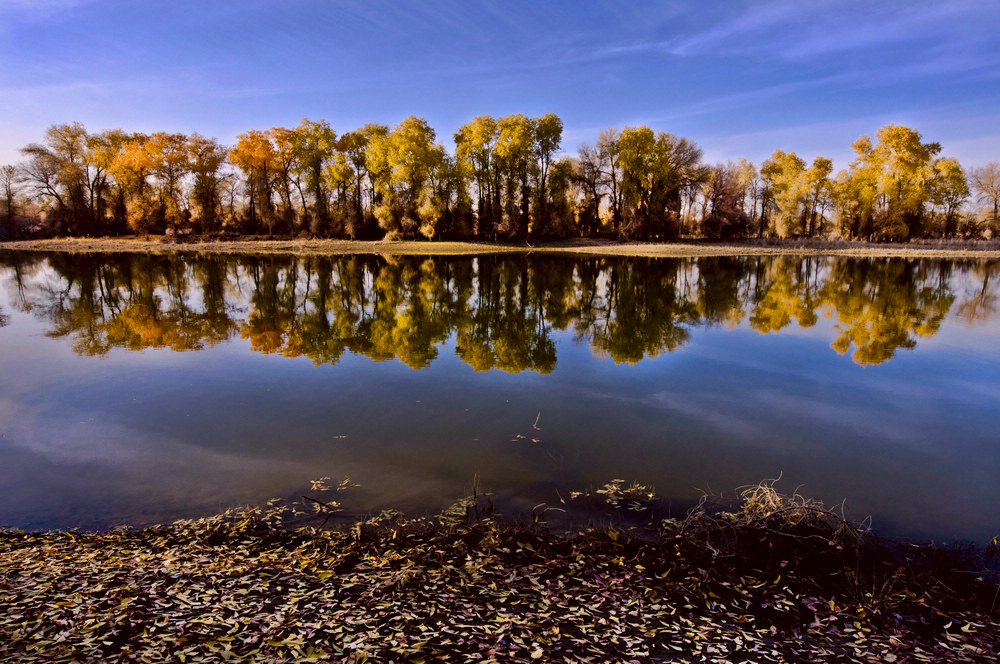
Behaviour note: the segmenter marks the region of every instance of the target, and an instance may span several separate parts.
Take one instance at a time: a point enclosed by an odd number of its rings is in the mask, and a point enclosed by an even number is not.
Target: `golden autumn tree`
[[[188,154],[188,165],[193,178],[190,196],[196,222],[200,231],[210,233],[219,230],[222,204],[222,188],[223,184],[221,171],[226,159],[226,150],[213,138],[207,138],[195,133],[187,137],[186,146]]]
[[[444,165],[445,150],[435,142],[435,132],[424,119],[410,116],[384,136],[372,136],[366,150],[366,163],[370,172],[380,173],[376,187],[380,203],[374,207],[374,214],[381,228],[390,236],[402,236],[413,237],[418,230],[426,235],[437,219],[433,217],[434,211],[425,205],[428,197],[427,186],[433,173]],[[422,207],[425,218],[420,217]]]
[[[294,173],[303,203],[302,227],[310,230],[313,235],[324,236],[330,231],[329,193],[323,171],[336,154],[337,134],[326,120],[314,121],[304,118],[293,131],[292,140],[292,149],[294,157]],[[310,206],[306,206],[307,196],[310,200]],[[301,192],[303,184],[306,193]]]
[[[922,235],[926,220],[926,205],[932,196],[933,159],[941,150],[940,144],[933,142],[923,143],[920,132],[905,126],[891,124],[881,127],[876,133],[874,142],[868,135],[861,136],[852,146],[857,156],[848,169],[839,176],[837,201],[843,220],[841,226],[850,233],[858,233],[870,239],[899,241]]]
[[[190,171],[187,138],[184,134],[176,133],[157,132],[150,135],[144,143],[143,148],[151,161],[150,172],[156,181],[157,201],[159,208],[156,213],[157,217],[162,220],[162,225],[176,233],[186,224],[190,217],[181,189],[181,181]]]
[[[499,171],[494,155],[494,149],[497,138],[497,122],[491,115],[481,115],[463,125],[454,133],[458,166],[468,172],[476,185],[476,193],[477,233],[495,239],[500,223],[499,213],[500,207],[500,182]]]
[[[269,233],[273,233],[276,221],[273,199],[277,167],[277,157],[268,133],[258,130],[251,130],[237,136],[237,143],[229,151],[230,161],[243,172],[248,205],[246,220],[247,231],[255,232],[262,225],[266,226]]]
[[[930,201],[939,211],[942,219],[941,232],[946,237],[954,237],[958,231],[958,222],[959,210],[969,197],[971,193],[966,175],[964,170],[956,159],[947,157],[937,159],[932,166],[930,185]]]
[[[156,162],[146,149],[145,145],[147,137],[140,134],[133,136],[121,146],[121,149],[111,162],[109,170],[123,191],[127,212],[127,223],[132,230],[147,236],[156,222],[156,204],[154,188],[149,181],[156,167]]]

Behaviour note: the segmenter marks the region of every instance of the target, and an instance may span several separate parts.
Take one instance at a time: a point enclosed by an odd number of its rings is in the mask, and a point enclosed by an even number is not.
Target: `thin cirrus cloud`
[[[996,7],[991,8],[980,2],[931,2],[919,0],[874,3],[857,1],[819,0],[805,3],[792,0],[778,0],[766,3],[753,3],[737,15],[706,31],[678,40],[669,49],[676,55],[698,55],[724,53],[754,53],[774,58],[805,59],[832,54],[910,42],[967,40],[990,29],[982,22],[986,14],[999,15]]]
[[[121,127],[137,130],[199,131],[227,141],[246,129],[299,121],[302,116],[327,118],[341,131],[368,121],[395,122],[410,114],[426,117],[444,141],[460,124],[479,114],[556,112],[565,120],[565,150],[574,152],[577,140],[595,141],[594,127],[641,123],[694,138],[720,156],[760,159],[776,147],[761,144],[742,154],[749,140],[733,141],[731,150],[719,150],[728,137],[778,138],[783,128],[836,127],[836,137],[873,132],[872,117],[898,122],[921,120],[954,100],[982,109],[973,123],[918,127],[929,139],[960,147],[959,159],[997,159],[975,149],[975,139],[1000,125],[995,82],[1000,75],[1000,4],[973,1],[765,0],[705,4],[690,0],[656,3],[622,0],[616,3],[512,0],[503,4],[482,0],[327,2],[262,0],[252,3],[140,3],[111,0],[0,0],[0,114],[0,163],[15,161],[26,136],[38,141],[49,123],[79,120],[94,129]]]
[[[93,2],[95,0],[0,0],[0,13],[22,21],[32,21],[47,20],[53,17]],[[0,33],[4,26],[0,23]]]

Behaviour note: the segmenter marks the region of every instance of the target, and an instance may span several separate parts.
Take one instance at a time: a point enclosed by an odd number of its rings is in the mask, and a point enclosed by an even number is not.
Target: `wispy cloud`
[[[713,163],[741,157],[745,157],[758,162],[778,148],[799,153],[803,158],[810,159],[815,155],[821,155],[833,159],[837,168],[845,167],[852,158],[850,144],[859,136],[888,121],[884,116],[866,116],[826,122],[815,122],[764,130],[734,133],[727,133],[706,137],[701,141],[707,162]]]
[[[984,19],[989,15],[1000,16],[996,6],[988,7],[980,2],[930,2],[923,0],[872,3],[864,1],[820,0],[805,3],[795,0],[774,0],[767,3],[753,3],[742,12],[714,27],[676,42],[670,48],[671,53],[688,56],[749,53],[787,60],[809,59],[834,53],[905,43],[922,43],[969,39],[970,33],[981,32],[994,23]]]
[[[636,122],[657,124],[722,112],[729,112],[755,106],[763,102],[772,103],[782,98],[821,89],[827,90],[856,83],[859,79],[856,73],[841,73],[823,77],[810,78],[764,86],[738,92],[728,93],[709,98],[678,105],[663,113],[640,117]]]
[[[23,11],[40,12],[71,8],[95,1],[93,0],[0,0],[0,9],[14,9]]]
[[[256,123],[280,123],[313,113],[339,124],[425,115],[444,137],[475,114],[556,111],[566,123],[565,145],[595,140],[600,126],[644,123],[682,133],[706,144],[721,136],[746,136],[775,129],[878,116],[906,122],[893,112],[958,98],[991,110],[1000,68],[1000,4],[970,1],[740,0],[706,5],[690,0],[576,4],[522,0],[437,0],[410,4],[386,0],[306,2],[201,3],[177,0],[168,12],[161,3],[78,0],[0,0],[0,113],[5,117],[0,153],[14,154],[24,129],[39,136],[48,122],[78,119],[96,127],[159,123],[230,136]],[[854,136],[874,127],[850,129]]]
[[[713,135],[699,137],[699,143],[703,148],[706,161],[713,163],[744,157],[758,162],[778,148],[796,152],[804,158],[811,159],[818,154],[833,159],[836,169],[846,168],[855,156],[850,147],[854,140],[863,134],[871,134],[880,126],[891,123],[898,123],[916,127],[926,139],[942,143],[942,154],[956,158],[967,167],[974,167],[996,159],[1000,152],[1000,134],[996,133],[993,117],[985,113],[977,113],[959,103],[930,109],[902,107],[894,112],[864,113],[849,117],[790,125],[785,124],[767,129],[736,132],[721,131]]]
[[[0,0],[0,17],[14,18],[24,21],[44,21],[56,16],[60,16],[84,5],[92,3],[96,0]],[[4,22],[0,21],[0,31],[4,30]]]

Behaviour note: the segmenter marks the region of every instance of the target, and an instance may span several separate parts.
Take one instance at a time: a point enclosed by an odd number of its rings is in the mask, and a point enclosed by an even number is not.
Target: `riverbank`
[[[1000,653],[998,586],[971,567],[987,559],[916,547],[888,546],[819,505],[796,496],[782,497],[767,483],[744,492],[742,504],[729,511],[700,506],[680,520],[659,518],[644,488],[615,483],[566,500],[598,501],[609,510],[602,525],[573,530],[549,529],[542,523],[510,523],[490,514],[488,499],[472,496],[433,518],[406,518],[391,512],[334,528],[287,526],[302,506],[276,504],[155,528],[94,533],[0,531],[0,661],[257,661],[418,662],[443,661],[637,662],[680,661],[828,662],[994,662]]]
[[[760,256],[784,255],[795,256],[821,255],[918,258],[971,258],[1000,259],[1000,241],[928,241],[905,244],[876,244],[835,240],[752,240],[731,243],[690,241],[670,243],[643,243],[602,240],[576,240],[530,246],[479,242],[423,241],[371,241],[251,238],[216,240],[176,240],[159,237],[122,237],[118,238],[67,238],[0,242],[0,250],[53,251],[73,253],[126,252],[163,254],[168,253],[310,255],[364,254],[401,255],[472,255],[488,253],[528,253],[625,256],[644,257]]]

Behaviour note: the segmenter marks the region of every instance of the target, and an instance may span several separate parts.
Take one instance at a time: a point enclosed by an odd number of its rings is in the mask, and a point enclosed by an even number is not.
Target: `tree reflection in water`
[[[767,335],[795,325],[814,327],[823,315],[832,321],[831,348],[864,366],[888,361],[900,349],[913,349],[919,339],[934,335],[960,295],[955,314],[969,325],[987,319],[997,311],[996,262],[807,257],[726,257],[687,259],[510,256],[446,257],[383,257],[371,255],[320,257],[249,256],[89,255],[11,253],[0,258],[0,268],[13,306],[46,321],[48,336],[69,339],[76,353],[101,356],[113,349],[167,348],[178,351],[198,350],[240,336],[257,352],[309,358],[316,364],[336,364],[347,351],[379,361],[396,359],[415,369],[428,366],[453,334],[457,357],[476,370],[551,372],[558,364],[553,330],[572,331],[578,343],[586,343],[596,355],[631,364],[681,348],[700,327],[745,325]],[[977,285],[957,294],[953,285],[956,274]]]

